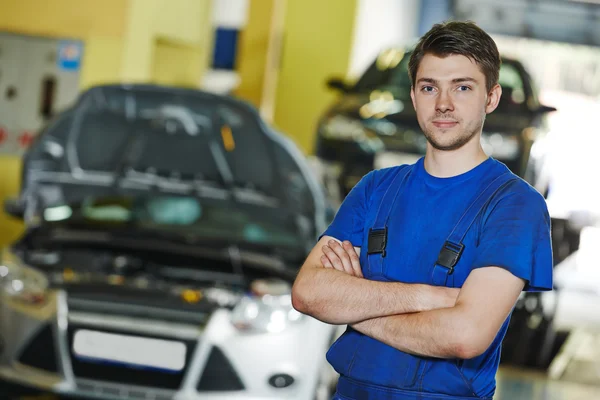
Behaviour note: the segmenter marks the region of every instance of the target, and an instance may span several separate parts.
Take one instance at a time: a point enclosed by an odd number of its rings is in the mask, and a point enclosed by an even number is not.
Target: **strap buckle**
[[[449,269],[449,276],[453,273],[455,265],[457,264],[461,256],[464,249],[464,245],[460,243],[461,244],[456,244],[446,241],[440,251],[436,264]]]
[[[368,255],[381,253],[383,258],[386,256],[387,234],[387,227],[381,229],[370,229],[368,239],[368,246],[367,253]]]

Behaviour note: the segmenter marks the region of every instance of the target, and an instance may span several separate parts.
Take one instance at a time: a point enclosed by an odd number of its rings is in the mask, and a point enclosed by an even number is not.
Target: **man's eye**
[[[468,91],[472,89],[468,86],[462,85],[463,86],[459,86],[459,90],[462,91]]]
[[[431,92],[435,89],[431,86],[425,86],[420,89],[424,92]]]

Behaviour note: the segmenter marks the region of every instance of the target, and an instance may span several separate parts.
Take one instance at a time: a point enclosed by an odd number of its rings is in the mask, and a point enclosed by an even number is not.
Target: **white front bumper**
[[[312,400],[322,371],[327,368],[325,356],[336,328],[309,317],[304,318],[303,322],[289,328],[278,334],[242,334],[234,328],[230,322],[228,310],[223,309],[214,313],[203,331],[198,328],[197,345],[187,367],[187,372],[177,390],[158,389],[150,386],[137,386],[126,383],[84,379],[75,375],[71,362],[66,332],[69,323],[68,310],[64,309],[65,295],[59,293],[51,299],[52,313],[48,310],[44,313],[34,312],[7,302],[0,302],[0,336],[6,340],[7,348],[0,356],[0,379],[16,384],[58,394],[100,399],[181,400],[210,399],[285,399]],[[233,392],[197,392],[197,386],[210,350],[214,346],[218,346],[233,366],[244,386],[244,390]],[[26,345],[41,325],[50,323],[54,328],[59,370],[55,373],[21,364],[16,360],[20,350]],[[294,377],[294,383],[285,388],[275,388],[268,383],[272,375],[284,373]]]

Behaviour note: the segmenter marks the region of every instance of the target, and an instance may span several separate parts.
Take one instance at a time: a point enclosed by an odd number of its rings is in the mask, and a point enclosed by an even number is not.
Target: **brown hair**
[[[499,52],[495,43],[491,37],[474,23],[469,21],[465,22],[451,21],[434,25],[425,35],[421,37],[410,57],[408,68],[411,83],[414,87],[418,68],[423,57],[428,53],[443,57],[450,55],[464,55],[479,65],[486,79],[486,85],[488,93],[498,82],[501,62]]]

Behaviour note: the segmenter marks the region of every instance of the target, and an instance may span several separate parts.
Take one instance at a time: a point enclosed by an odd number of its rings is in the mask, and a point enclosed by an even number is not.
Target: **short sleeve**
[[[373,175],[373,170],[362,178],[353,188],[343,201],[332,222],[319,239],[324,236],[330,236],[340,240],[348,240],[356,247],[362,247],[364,225],[368,204],[369,195],[372,189]]]
[[[526,281],[524,291],[543,291],[552,290],[553,284],[553,266],[550,221],[549,215],[545,201],[542,196],[529,186],[524,190],[522,185],[517,191],[507,194],[496,203],[483,223],[477,251],[474,262],[473,268],[479,268],[493,266],[504,268],[516,276]]]

